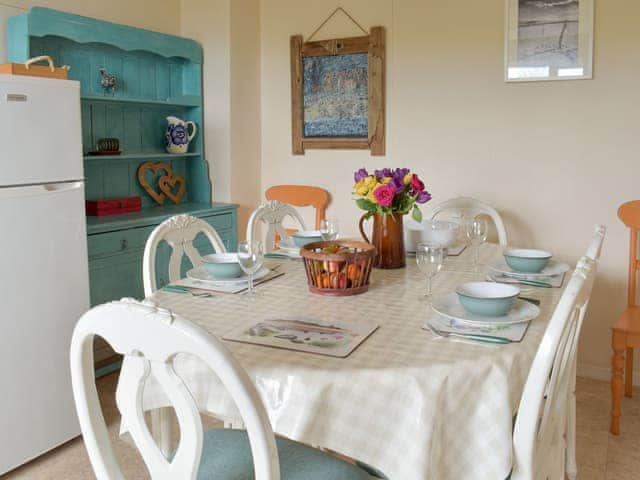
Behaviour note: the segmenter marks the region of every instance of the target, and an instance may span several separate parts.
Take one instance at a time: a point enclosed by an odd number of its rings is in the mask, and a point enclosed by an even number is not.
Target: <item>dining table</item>
[[[284,275],[256,287],[259,294],[255,299],[243,294],[216,293],[206,298],[161,289],[147,299],[189,320],[220,339],[242,325],[250,325],[262,319],[286,318],[375,323],[380,327],[347,357],[342,358],[222,340],[252,379],[266,409],[275,433],[314,446],[329,449],[370,465],[392,480],[507,479],[512,468],[512,433],[514,420],[528,372],[549,320],[562,292],[562,288],[522,287],[527,297],[539,300],[540,315],[531,322],[522,342],[499,344],[439,336],[422,327],[433,313],[424,295],[426,279],[409,256],[405,268],[372,271],[370,289],[362,295],[331,297],[309,293],[303,261],[265,261]],[[198,359],[181,353],[174,360],[175,371],[184,380],[202,412],[231,422],[239,420],[237,410],[215,375]],[[471,247],[455,257],[448,257],[432,282],[434,296],[453,292],[458,284],[485,279],[490,264],[501,256],[502,246],[487,242],[480,248],[480,265],[473,265]],[[145,411],[170,405],[158,384],[150,380],[145,387],[142,404]]]

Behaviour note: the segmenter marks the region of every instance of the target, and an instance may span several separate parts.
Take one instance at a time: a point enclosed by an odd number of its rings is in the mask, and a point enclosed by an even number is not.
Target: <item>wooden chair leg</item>
[[[612,336],[612,346],[613,350],[612,363],[612,370],[611,389],[612,399],[611,422],[610,430],[612,434],[619,435],[620,431],[621,402],[623,393],[624,379],[623,377],[625,360],[624,355],[626,348],[626,335],[622,332],[614,330]]]
[[[633,348],[627,348],[626,352],[625,373],[625,396],[630,398],[632,397],[633,383],[633,367],[634,353]]]

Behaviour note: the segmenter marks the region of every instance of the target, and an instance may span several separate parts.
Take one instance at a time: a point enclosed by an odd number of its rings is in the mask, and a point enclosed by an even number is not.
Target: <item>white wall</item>
[[[505,215],[512,244],[543,247],[553,250],[558,257],[574,262],[585,251],[595,222],[607,223],[609,231],[599,276],[581,344],[581,372],[607,376],[610,354],[610,325],[625,306],[627,233],[616,217],[617,207],[624,201],[640,197],[637,124],[640,91],[636,85],[640,70],[640,33],[634,20],[640,17],[640,2],[629,0],[599,1],[596,16],[595,80],[514,84],[503,83],[504,0],[466,1],[416,0],[346,0],[340,3],[365,26],[385,25],[388,39],[387,158],[371,157],[365,152],[310,151],[304,156],[291,156],[289,62],[289,35],[308,35],[335,6],[333,2],[300,2],[296,0],[261,0],[262,93],[262,189],[281,183],[315,184],[328,189],[334,198],[328,214],[340,218],[347,234],[356,234],[356,221],[360,213],[351,199],[352,172],[356,167],[407,166],[421,174],[437,202],[461,194],[488,200]],[[341,20],[323,30],[324,37],[358,34],[358,30]]]

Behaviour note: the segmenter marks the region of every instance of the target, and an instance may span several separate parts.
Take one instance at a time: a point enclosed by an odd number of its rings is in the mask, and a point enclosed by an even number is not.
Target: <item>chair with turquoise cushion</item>
[[[149,302],[138,302],[131,298],[93,308],[78,321],[71,341],[71,372],[74,398],[85,445],[97,480],[119,480],[124,478],[112,448],[96,390],[93,360],[93,340],[96,335],[102,337],[116,352],[125,356],[116,395],[117,406],[151,476],[155,480],[316,480],[362,480],[372,478],[363,469],[318,450],[284,438],[275,438],[266,411],[254,386],[247,374],[221,342],[190,322]],[[197,405],[186,385],[173,368],[173,360],[178,353],[192,354],[205,362],[226,388],[238,409],[247,430],[211,430],[204,433]],[[172,455],[164,455],[147,427],[142,406],[142,395],[145,382],[152,375],[164,390],[175,412],[180,428],[180,438],[177,448]]]

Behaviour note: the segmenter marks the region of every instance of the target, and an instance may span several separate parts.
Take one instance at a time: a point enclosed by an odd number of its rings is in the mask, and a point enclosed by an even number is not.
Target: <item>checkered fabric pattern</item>
[[[351,297],[329,298],[308,293],[303,263],[288,261],[280,267],[286,274],[259,287],[262,297],[252,302],[244,295],[218,294],[211,298],[196,298],[187,294],[159,292],[152,297],[160,306],[169,308],[221,338],[240,324],[277,316],[376,322],[381,327],[347,358],[343,359],[240,343],[225,342],[255,382],[276,432],[292,439],[338,451],[376,467],[392,480],[434,479],[503,480],[511,470],[512,425],[527,373],[548,321],[561,294],[561,289],[533,289],[525,295],[541,299],[541,315],[533,321],[521,344],[495,345],[439,338],[420,328],[430,313],[421,295],[425,288],[425,281],[412,258],[407,258],[408,268],[396,270],[374,270],[369,293]],[[197,359],[181,355],[176,361],[175,369],[186,382],[203,411],[227,419],[237,418],[237,412],[215,376]],[[500,253],[500,246],[486,243],[481,251],[482,273],[473,273],[469,248],[461,256],[448,258],[443,269],[434,280],[434,295],[449,292],[462,282],[484,279],[487,264]],[[145,391],[145,409],[167,405],[165,395],[150,381]]]

